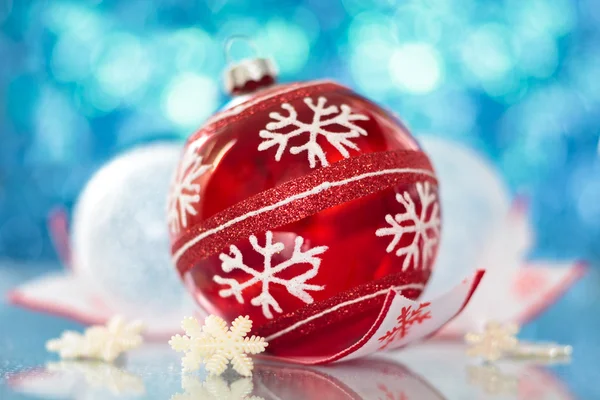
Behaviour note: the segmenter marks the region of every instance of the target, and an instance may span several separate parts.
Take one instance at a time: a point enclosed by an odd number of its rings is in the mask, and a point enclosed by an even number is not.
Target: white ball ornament
[[[105,165],[94,175],[85,188],[75,208],[71,245],[73,254],[72,262],[75,272],[93,286],[101,296],[101,300],[122,314],[148,321],[160,321],[163,325],[176,324],[184,311],[192,309],[191,301],[171,263],[166,216],[167,195],[172,177],[180,156],[182,146],[178,144],[163,143],[142,146],[119,156]]]
[[[431,293],[458,282],[478,268],[486,268],[485,261],[489,252],[489,246],[496,241],[498,233],[504,231],[505,222],[510,209],[510,195],[500,175],[490,163],[474,150],[450,140],[429,136],[423,136],[418,139],[424,150],[428,153],[436,171],[440,185],[440,197],[444,223],[441,242],[432,278],[427,289]]]

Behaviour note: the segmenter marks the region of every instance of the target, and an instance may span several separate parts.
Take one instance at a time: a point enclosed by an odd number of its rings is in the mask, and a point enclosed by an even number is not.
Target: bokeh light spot
[[[150,77],[152,64],[149,56],[139,39],[132,35],[128,34],[115,34],[108,37],[105,44],[104,50],[100,56],[96,70],[96,77],[100,85],[107,94],[119,98],[126,98],[137,90],[142,89]]]
[[[427,93],[436,89],[439,85],[442,79],[442,62],[436,50],[430,45],[426,43],[416,43],[407,43],[394,51],[389,62],[389,70],[392,81],[401,89],[413,93]]]
[[[282,20],[270,20],[263,31],[255,40],[259,49],[266,54],[272,54],[276,60],[281,74],[287,75],[298,73],[304,66],[308,60],[310,48],[309,39],[302,29],[295,25],[286,22]]]
[[[48,2],[48,7],[43,9],[43,18],[46,26],[56,33],[60,34],[65,33],[78,33],[82,36],[86,36],[90,32],[97,31],[103,23],[103,19],[101,15],[97,13],[94,9],[70,3],[69,2]]]
[[[45,87],[42,91],[35,112],[35,134],[33,143],[28,152],[27,157],[28,162],[34,164],[41,161],[67,164],[76,160],[80,160],[88,155],[85,144],[90,132],[88,122],[75,111],[69,99],[52,87]]]
[[[582,222],[592,227],[596,227],[600,217],[600,198],[600,180],[596,179],[587,179],[580,189],[579,194],[576,199],[577,203],[576,204],[579,215]]]
[[[540,78],[544,78],[552,75],[555,71],[558,65],[558,48],[553,38],[548,35],[537,35],[533,37],[527,37],[521,40],[519,44],[518,65],[523,71],[532,76]]]
[[[180,29],[169,35],[161,42],[162,48],[159,49],[161,58],[167,54],[172,60],[165,60],[162,62],[173,62],[176,68],[180,71],[195,71],[199,72],[204,71],[217,72],[222,63],[222,49],[218,47],[212,37],[203,30],[196,28],[190,28],[186,29]]]
[[[521,26],[526,27],[530,30],[555,36],[561,36],[569,32],[572,28],[576,19],[576,15],[574,7],[574,2],[569,0],[530,0],[526,1],[516,0],[512,0],[506,9],[508,13],[517,24]]]
[[[359,89],[363,92],[377,98],[383,97],[390,89],[388,67],[389,58],[393,48],[393,44],[382,40],[376,39],[362,42],[352,50],[350,61],[350,66],[352,75]]]
[[[186,72],[175,77],[171,82],[166,90],[163,94],[163,108],[164,112],[169,119],[176,124],[188,128],[195,128],[214,111],[217,105],[218,97],[218,89],[215,81],[203,75]]]
[[[367,43],[371,41],[380,41],[392,43],[396,43],[393,36],[394,29],[395,27],[391,19],[384,14],[376,11],[362,12],[353,19],[348,32],[348,40],[351,44],[356,45]]]
[[[463,62],[468,69],[478,78],[482,81],[489,81],[502,80],[514,66],[514,60],[509,46],[506,41],[507,33],[505,28],[497,24],[487,24],[476,29],[467,35],[461,49]]]

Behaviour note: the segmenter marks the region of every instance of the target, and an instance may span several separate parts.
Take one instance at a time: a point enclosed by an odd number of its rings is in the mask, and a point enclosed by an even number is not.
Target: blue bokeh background
[[[220,79],[225,63],[223,43],[233,33],[250,36],[264,54],[275,58],[283,82],[330,77],[351,86],[364,95],[396,111],[416,134],[433,134],[451,138],[487,154],[503,174],[512,192],[528,196],[537,239],[532,258],[585,259],[592,270],[558,305],[524,332],[531,337],[538,330],[556,333],[551,339],[565,339],[597,351],[600,341],[590,334],[600,329],[600,320],[593,304],[599,305],[600,221],[600,0],[409,0],[229,0],[0,0],[0,258],[12,262],[57,263],[46,225],[47,214],[57,204],[71,208],[87,179],[109,158],[137,144],[160,139],[182,140],[229,99],[222,92]],[[562,372],[577,393],[600,395],[590,383],[597,357],[584,350],[584,362]],[[587,307],[586,312],[572,313],[579,307]]]
[[[579,257],[592,261],[600,259],[600,170],[597,122],[600,108],[600,1],[538,0],[518,1],[432,0],[420,1],[366,0],[320,1],[128,0],[45,1],[0,0],[0,254],[12,259],[55,259],[45,226],[48,209],[57,204],[71,205],[88,178],[99,165],[115,154],[142,141],[164,138],[184,138],[228,98],[221,92],[220,77],[225,64],[223,41],[232,34],[245,34],[253,38],[263,53],[275,57],[284,81],[331,77],[356,88],[359,92],[397,111],[415,133],[434,133],[464,142],[492,157],[514,191],[529,195],[538,239],[536,252],[542,256]]]

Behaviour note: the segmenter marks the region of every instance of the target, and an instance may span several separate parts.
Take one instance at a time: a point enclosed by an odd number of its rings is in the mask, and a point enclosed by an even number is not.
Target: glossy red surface
[[[188,215],[188,226],[172,237],[174,253],[191,239],[206,220],[231,207],[265,191],[307,175],[319,168],[327,168],[339,161],[362,154],[401,150],[421,151],[416,142],[400,122],[376,105],[345,88],[331,83],[323,83],[286,91],[285,86],[277,86],[248,99],[241,107],[241,111],[221,118],[217,116],[189,140],[188,144],[202,142],[198,151],[203,163],[212,165],[211,170],[196,179],[201,188],[199,202],[195,205],[196,215]],[[317,213],[282,226],[264,226],[262,231],[255,231],[256,243],[253,247],[248,237],[231,243],[240,251],[245,266],[259,274],[292,258],[296,237],[303,237],[302,252],[326,245],[326,250],[317,255],[321,261],[317,271],[308,262],[293,264],[275,275],[285,282],[308,272],[311,277],[303,282],[313,288],[304,290],[310,297],[289,294],[289,287],[274,282],[268,283],[268,292],[281,309],[269,305],[267,314],[258,303],[265,284],[259,280],[236,295],[223,293],[230,285],[215,282],[215,275],[225,279],[235,279],[240,285],[253,277],[242,269],[224,270],[224,260],[235,255],[228,247],[179,270],[185,271],[184,280],[199,303],[208,311],[230,320],[240,315],[249,315],[257,328],[303,308],[310,303],[317,304],[344,292],[353,290],[391,275],[405,276],[404,283],[425,284],[429,278],[434,257],[425,263],[421,254],[419,262],[403,271],[404,257],[385,250],[392,238],[375,236],[376,231],[387,226],[385,217],[406,210],[396,199],[396,194],[406,192],[414,199],[417,214],[422,213],[415,184],[411,182],[383,188],[379,191],[323,210]],[[364,115],[366,119],[353,121],[367,133],[351,140],[357,149],[347,147],[348,158],[321,135],[316,140],[325,153],[326,161],[317,159],[314,168],[310,166],[306,151],[293,155],[289,148],[304,145],[309,133],[292,137],[280,159],[276,161],[277,145],[259,152],[259,146],[266,140],[260,134],[274,118],[274,112],[287,117],[290,109],[283,109],[281,104],[288,103],[297,113],[297,119],[310,124],[315,114],[304,100],[308,98],[316,104],[320,96],[326,99],[325,107],[347,105],[353,114]],[[282,243],[271,258],[259,253],[267,240],[266,231],[273,231],[273,243]],[[351,318],[356,324],[356,332],[350,332],[347,341],[351,342],[373,317],[357,315]],[[415,234],[402,236],[398,246],[408,246],[412,241]],[[330,132],[348,131],[344,126],[333,124],[326,126]],[[410,289],[403,294],[412,298],[417,297],[422,289]],[[285,133],[294,129],[289,126],[278,130]],[[437,187],[433,179],[432,190],[437,194]],[[244,105],[253,101],[253,105],[244,109]],[[236,229],[234,225],[223,229]],[[353,183],[347,186],[351,191]]]

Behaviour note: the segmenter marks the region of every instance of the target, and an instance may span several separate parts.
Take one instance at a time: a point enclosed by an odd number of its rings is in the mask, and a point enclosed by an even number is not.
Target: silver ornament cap
[[[226,91],[232,95],[246,94],[269,86],[276,82],[277,74],[277,69],[275,64],[271,59],[259,57],[253,58],[247,58],[236,62],[232,62],[231,54],[231,45],[236,40],[244,40],[251,47],[255,54],[257,53],[256,45],[246,37],[231,37],[226,44],[226,54],[229,65],[225,71],[223,77]]]

